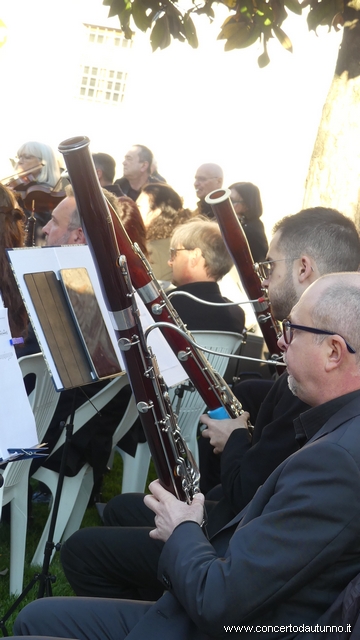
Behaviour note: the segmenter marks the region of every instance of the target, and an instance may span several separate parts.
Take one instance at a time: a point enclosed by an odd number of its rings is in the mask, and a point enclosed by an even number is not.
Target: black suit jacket
[[[307,445],[284,461],[271,475],[246,508],[210,541],[206,539],[200,527],[194,523],[186,522],[177,527],[165,545],[159,563],[159,576],[169,590],[149,611],[128,636],[129,640],[152,639],[163,637],[179,640],[200,640],[229,637],[225,625],[251,625],[251,631],[242,630],[241,639],[253,640],[256,625],[263,639],[280,638],[293,638],[298,634],[289,625],[315,624],[317,620],[360,569],[360,398],[356,397],[332,416]],[[266,632],[265,625],[272,625],[275,629]]]
[[[241,334],[244,328],[245,316],[243,309],[239,305],[227,307],[206,306],[186,296],[179,295],[171,296],[171,302],[181,318],[191,331],[196,330],[204,331],[209,330],[234,332]],[[206,282],[195,282],[180,286],[169,293],[184,292],[189,293],[200,299],[218,304],[220,303],[229,302],[229,300],[221,295],[219,285],[215,282]]]

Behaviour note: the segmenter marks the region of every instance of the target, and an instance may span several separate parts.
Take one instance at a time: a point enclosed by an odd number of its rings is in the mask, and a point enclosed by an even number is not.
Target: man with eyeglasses
[[[223,241],[219,227],[216,222],[206,220],[201,217],[196,217],[177,227],[171,239],[170,258],[168,263],[172,270],[172,282],[177,288],[170,292],[172,304],[184,323],[192,330],[213,330],[234,332],[241,334],[244,328],[245,316],[243,309],[238,306],[207,306],[191,298],[188,294],[215,305],[231,302],[221,294],[218,282],[229,272],[233,264],[232,260]]]
[[[66,575],[76,595],[153,599],[159,596],[162,588],[156,577],[158,561],[162,546],[160,540],[149,544],[148,529],[153,526],[154,517],[150,510],[138,509],[138,497],[124,495],[112,499],[104,511],[106,527],[79,530],[64,543],[61,556]],[[246,422],[249,413],[237,419],[216,421],[204,415],[201,420],[209,426],[201,435],[210,435],[215,447],[224,448],[221,458],[221,479],[224,496],[213,508],[208,517],[208,532],[211,537],[231,520],[250,500],[278,465],[298,448],[292,420],[309,407],[290,393],[285,374],[277,380],[259,410],[254,400],[251,404],[250,417],[255,429],[251,442]],[[266,283],[275,296],[280,288],[285,302],[278,305],[277,311],[280,321],[291,312],[292,289],[296,289],[295,302],[306,288],[327,270],[355,270],[360,263],[360,239],[352,221],[339,213],[328,209],[319,208],[304,211],[284,219],[278,223],[268,255],[273,263],[273,273]],[[179,228],[172,244],[174,249],[185,249],[177,252],[176,260],[188,260],[193,246],[187,243],[186,228],[191,229],[191,222]],[[234,389],[248,412],[254,380]],[[178,275],[174,269],[174,280]]]
[[[269,390],[268,382],[245,381],[236,386],[234,391],[249,414],[255,431],[251,442],[248,437],[246,415],[237,419],[217,421],[206,415],[202,416],[202,421],[208,428],[202,431],[202,436],[210,441],[215,453],[221,453],[221,484],[225,496],[222,506],[223,511],[228,504],[235,514],[246,505],[274,469],[289,455],[298,449],[292,421],[306,408],[303,401],[293,396],[288,387],[287,373],[283,373]],[[266,261],[257,265],[258,273],[267,289],[273,315],[279,322],[286,318],[305,290],[322,275],[333,272],[358,270],[360,262],[360,238],[354,223],[348,218],[337,211],[321,207],[315,207],[284,218],[275,225]],[[206,458],[203,447],[201,460]]]
[[[205,197],[211,192],[222,187],[223,183],[223,171],[221,167],[214,163],[207,163],[202,165],[197,169],[194,182],[195,191],[198,198],[197,207],[197,213],[205,216],[211,219],[215,218],[210,205],[205,202]]]
[[[329,638],[319,621],[346,586],[360,571],[360,338],[359,325],[360,303],[360,273],[334,273],[320,278],[306,290],[292,310],[279,345],[285,354],[291,389],[311,408],[299,416],[294,424],[300,449],[280,464],[244,509],[209,541],[202,530],[204,495],[198,494],[190,505],[179,501],[156,481],[150,485],[151,494],[145,497],[146,504],[156,515],[150,538],[163,544],[159,561],[158,576],[167,591],[155,604],[126,601],[83,598],[44,599],[33,602],[20,613],[14,627],[15,634],[54,637],[79,637],[83,640],[109,639],[154,640],[160,638],[203,640],[224,637],[231,630],[246,640],[261,632],[263,640],[289,640],[303,635],[314,640],[319,636]]]

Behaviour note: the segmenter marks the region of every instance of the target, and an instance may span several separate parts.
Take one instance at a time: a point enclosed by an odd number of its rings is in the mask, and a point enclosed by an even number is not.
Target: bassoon
[[[134,246],[124,228],[117,213],[107,203],[99,183],[89,148],[90,140],[86,137],[77,137],[64,141],[58,148],[63,154],[79,212],[84,221],[90,250],[93,242],[98,241],[97,236],[102,233],[100,221],[107,220],[114,230],[119,253],[126,256],[129,271],[133,285],[155,321],[160,324],[163,335],[180,361],[188,376],[210,410],[216,410],[223,406],[230,417],[235,418],[243,412],[241,404],[223,379],[211,366],[203,354],[188,341],[186,336],[192,337],[154,276],[150,266],[138,247]],[[100,250],[106,259],[106,245]],[[112,303],[116,309],[116,296]]]
[[[104,196],[99,187],[98,194],[92,193],[91,204],[81,209],[86,238],[95,264],[106,305],[109,311],[122,354],[143,427],[159,479],[163,486],[178,498],[190,502],[199,489],[200,474],[195,461],[180,433],[165,383],[160,373],[155,356],[147,345],[141,324],[125,256],[120,254],[109,210],[98,207]],[[73,179],[72,154],[74,141],[70,140],[60,144],[59,149],[64,155],[71,179]],[[80,200],[74,179],[73,186],[75,197]]]
[[[266,291],[262,288],[260,279],[255,270],[254,262],[248,242],[240,221],[237,216],[231,202],[229,189],[219,189],[207,194],[205,200],[211,207],[219,225],[224,241],[236,267],[244,289],[250,300],[259,300],[252,303],[253,308],[271,358],[275,360],[283,354],[277,344],[277,337],[281,330],[279,325],[272,315]]]

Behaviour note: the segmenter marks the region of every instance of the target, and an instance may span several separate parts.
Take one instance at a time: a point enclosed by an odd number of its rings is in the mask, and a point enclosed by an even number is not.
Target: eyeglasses
[[[273,272],[274,268],[274,264],[281,261],[293,261],[297,258],[283,258],[285,259],[272,260],[260,262],[254,264],[254,268],[258,274],[260,278],[265,280],[270,278]]]
[[[244,200],[232,200],[231,198],[231,203],[234,205],[240,204],[244,204]]]
[[[339,335],[344,341],[348,350],[351,354],[355,354],[356,352],[341,335],[336,332],[332,332],[315,328],[291,323],[289,320],[285,319],[282,323],[282,326],[284,342],[288,345],[290,345],[292,341],[295,329],[319,335]]]
[[[182,251],[189,251],[189,249],[183,248],[177,248],[179,249],[174,248],[170,248],[169,252],[170,260],[172,261],[175,259],[177,252]]]
[[[218,176],[207,176],[209,177],[201,176],[195,176],[194,181],[197,182],[203,183],[210,180],[214,180],[221,178]]]
[[[20,156],[16,157],[16,160],[17,162],[27,160],[31,160],[32,158],[36,158],[40,160],[42,158],[39,158],[33,155],[27,154],[21,154]]]

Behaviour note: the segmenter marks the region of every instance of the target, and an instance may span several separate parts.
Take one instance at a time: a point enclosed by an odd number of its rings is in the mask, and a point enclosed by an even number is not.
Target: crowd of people
[[[103,511],[104,526],[80,529],[62,545],[61,559],[65,574],[77,597],[49,598],[31,603],[21,611],[14,625],[15,636],[88,640],[152,639],[207,640],[235,635],[248,639],[258,632],[267,640],[301,638],[356,638],[359,605],[357,576],[360,572],[360,442],[357,431],[360,426],[360,235],[353,221],[336,210],[317,206],[285,217],[276,223],[269,246],[264,232],[260,191],[253,183],[238,182],[229,186],[231,199],[262,277],[274,318],[283,325],[278,344],[285,357],[286,371],[273,380],[244,380],[232,388],[245,410],[239,418],[218,420],[202,415],[201,444],[209,452],[200,471],[208,478],[211,474],[206,467],[214,458],[220,459],[220,483],[205,494],[197,493],[191,504],[179,501],[156,481],[150,484],[150,494],[125,494],[112,498]],[[132,241],[137,243],[148,258],[159,281],[207,301],[225,302],[218,284],[233,265],[205,196],[223,186],[222,168],[210,162],[197,168],[194,185],[198,199],[196,212],[185,210],[181,198],[154,169],[152,151],[141,145],[135,145],[125,154],[123,178],[115,180],[115,162],[106,154],[95,154],[93,160],[104,194],[119,215]],[[246,317],[241,307],[222,307],[220,312],[204,310],[197,301],[175,295],[171,301],[188,328],[243,332]],[[73,192],[67,187],[65,197],[54,209],[43,230],[47,246],[87,243]],[[24,239],[24,216],[11,191],[2,186],[3,204],[0,208],[1,252],[8,246],[22,246]],[[10,271],[4,270],[0,285],[4,303],[24,334],[30,329]],[[92,425],[86,443],[86,455],[96,443],[96,426]],[[121,410],[122,400],[109,412]],[[108,451],[105,447],[101,460],[106,462]]]

